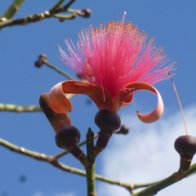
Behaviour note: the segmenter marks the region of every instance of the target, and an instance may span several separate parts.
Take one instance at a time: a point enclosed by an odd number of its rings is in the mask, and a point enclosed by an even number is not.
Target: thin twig
[[[43,110],[39,107],[41,106],[33,105],[29,105],[23,106],[25,105],[8,104],[0,103],[0,112],[14,112],[18,113],[33,112],[40,112]],[[66,95],[68,99],[70,99],[75,95],[73,94],[70,94]]]
[[[10,6],[9,6],[5,12],[0,18],[4,18],[9,19],[13,17],[19,9],[24,2],[24,0],[14,0]]]
[[[176,172],[174,173],[168,177],[164,179],[157,182],[152,183],[152,185],[148,187],[143,190],[136,193],[132,194],[132,196],[141,196],[154,195],[156,194],[161,190],[181,180],[185,177],[187,176],[187,172],[182,173],[180,172]]]
[[[19,25],[26,25],[32,23],[38,22],[43,20],[49,18],[53,17],[53,13],[52,16],[49,11],[44,11],[46,12],[38,13],[24,17],[25,18],[12,19],[6,20],[2,22],[0,22],[0,29],[2,28],[14,26]]]
[[[0,146],[2,146],[12,151],[29,157],[37,160],[46,162],[56,167],[61,170],[71,173],[83,176],[86,176],[86,172],[83,170],[68,166],[64,164],[56,159],[55,156],[47,155],[43,153],[40,153],[35,151],[29,150],[25,148],[18,146],[4,139],[0,138]],[[96,180],[97,180],[111,184],[116,185],[123,187],[127,189],[130,189],[135,186],[131,184],[118,181],[108,178],[105,177],[100,175],[97,175],[95,176]]]
[[[51,13],[55,12],[57,8],[58,9],[65,1],[66,0],[59,0],[50,10]]]
[[[58,18],[60,22],[64,22],[64,20],[71,20],[76,18],[77,14],[76,13],[72,13],[68,15],[60,14],[55,14],[54,13],[53,18]]]
[[[32,23],[38,22],[45,19],[55,17],[53,18],[57,17],[55,15],[62,12],[69,12],[68,8],[76,1],[74,0],[70,0],[68,3],[63,6],[59,7],[59,5],[61,4],[60,0],[58,5],[58,3],[54,5],[51,9],[40,13],[36,13],[32,15],[26,16],[22,18],[14,19],[6,19],[5,17],[1,18],[0,23],[0,29],[7,27],[18,25],[26,25]],[[82,10],[80,11],[82,12],[78,12],[78,10],[76,10],[74,15],[78,15],[83,17],[86,18],[87,18],[86,15],[85,16]],[[71,14],[64,18],[65,19],[72,19],[76,17],[73,17],[73,10],[70,11]]]
[[[63,6],[62,7],[58,7],[55,12],[57,13],[62,12],[63,12],[67,11],[69,7],[71,7],[72,4],[75,3],[76,0],[69,0],[69,2]]]
[[[57,160],[55,157],[55,156],[48,155],[27,149],[16,145],[12,143],[0,138],[0,145],[10,150],[15,152],[29,157],[37,160],[46,162],[52,165],[61,170],[71,173],[83,176],[86,176],[86,174],[84,170],[82,170],[72,167],[66,165],[61,162],[57,161]],[[136,188],[148,187],[157,183],[159,183],[162,181],[148,183],[140,184],[133,184],[119,181],[99,175],[96,175],[95,178],[100,181],[114,185],[116,185],[124,188],[130,191],[133,190],[138,189]],[[196,163],[190,167],[184,175],[183,178],[194,174],[195,172],[196,174]],[[142,196],[137,193],[138,194],[137,196]],[[136,196],[136,193],[135,194],[134,196]],[[155,185],[158,186],[160,185]]]
[[[40,112],[41,110],[42,109],[38,106],[34,105],[25,106],[21,105],[10,104],[6,104],[0,103],[0,112],[3,111],[10,112],[14,112],[18,113],[23,112]]]

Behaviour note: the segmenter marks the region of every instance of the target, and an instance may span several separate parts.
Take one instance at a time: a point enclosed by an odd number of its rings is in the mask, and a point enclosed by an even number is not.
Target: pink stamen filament
[[[124,23],[127,12],[125,11],[124,11],[122,19],[122,23]]]

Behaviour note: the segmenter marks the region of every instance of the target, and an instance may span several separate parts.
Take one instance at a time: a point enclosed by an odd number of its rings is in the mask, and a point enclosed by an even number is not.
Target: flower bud
[[[119,115],[115,112],[103,109],[104,110],[100,110],[96,115],[95,118],[95,122],[98,127],[102,130],[110,132],[112,132],[116,130],[120,127],[121,123],[121,121]]]
[[[196,137],[188,135],[185,135],[178,137],[175,142],[174,146],[176,150],[179,154],[181,159],[180,166],[180,170],[184,170],[185,171],[189,168],[193,157],[196,152]]]
[[[80,13],[78,14],[81,16],[85,18],[89,18],[91,14],[91,10],[89,9],[82,9]]]
[[[42,55],[39,55],[38,59],[35,63],[35,67],[39,68],[44,64],[45,64],[46,61],[47,63],[47,56],[44,54],[40,54]]]
[[[76,127],[69,125],[71,126],[67,126],[63,129],[57,132],[56,135],[55,139],[57,146],[64,149],[68,149],[72,148],[77,144],[79,143],[80,139],[80,133]]]
[[[65,20],[65,18],[59,18],[59,20],[58,18],[59,22],[64,22]]]

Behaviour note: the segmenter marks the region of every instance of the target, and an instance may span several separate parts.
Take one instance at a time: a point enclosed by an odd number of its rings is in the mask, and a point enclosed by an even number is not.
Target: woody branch
[[[0,18],[0,29],[7,27],[9,27],[19,25],[26,25],[32,23],[38,22],[49,18],[58,18],[62,23],[64,20],[68,20],[76,18],[76,16],[80,16],[86,18],[88,18],[90,15],[90,10],[86,9],[81,10],[69,9],[69,7],[76,1],[74,0],[70,0],[67,4],[63,5],[60,5],[65,1],[60,1],[58,2],[50,9],[40,13],[37,13],[23,17],[23,18],[12,19],[11,17],[15,14],[18,9],[13,9],[15,8],[14,6],[10,6],[6,11]],[[65,13],[69,13],[67,15],[63,14]],[[59,13],[64,13],[62,14]]]
[[[85,171],[77,168],[71,167],[59,161],[58,159],[59,158],[54,155],[48,155],[44,153],[42,153],[27,149],[23,147],[18,146],[4,139],[0,138],[0,146],[1,146],[14,152],[29,157],[38,161],[42,161],[48,163],[57,168],[64,171],[85,177],[86,175]],[[167,186],[163,187],[163,183],[164,183],[168,186],[175,183],[176,182],[176,178],[174,179],[172,174],[172,177],[169,177],[160,181],[155,182],[138,184],[123,182],[113,179],[109,178],[96,174],[95,176],[96,180],[104,182],[110,184],[119,186],[124,188],[130,191],[135,190],[139,188],[143,188],[147,187],[146,192],[154,188],[161,190]],[[196,163],[194,163],[184,174],[179,180],[181,180],[196,173]],[[135,193],[134,196],[140,196],[144,193]]]

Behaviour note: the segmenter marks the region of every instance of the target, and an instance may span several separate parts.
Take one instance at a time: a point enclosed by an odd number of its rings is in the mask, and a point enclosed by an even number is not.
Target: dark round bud
[[[72,126],[68,126],[58,132],[56,134],[55,140],[58,147],[65,149],[65,148],[68,149],[74,147],[78,142],[79,144],[80,138],[80,133],[76,127]]]
[[[100,110],[96,115],[95,118],[95,122],[96,124],[100,129],[105,131],[112,132],[116,130],[120,127],[121,123],[120,117],[119,116],[116,112],[103,109],[104,110]]]
[[[43,64],[42,62],[41,64],[39,60],[37,60],[37,62],[36,60],[34,64],[36,68],[40,68]]]
[[[89,9],[82,9],[80,13],[80,17],[81,16],[85,18],[89,18],[91,14],[91,10]]]
[[[178,137],[175,142],[174,146],[177,152],[182,156],[184,156],[184,158],[192,158],[196,152],[196,137],[188,135],[185,135]]]
[[[58,18],[59,22],[64,22],[65,20],[65,18],[59,18],[59,20]]]
[[[42,55],[39,55],[38,59],[35,63],[35,67],[39,68],[44,64],[45,64],[46,61],[47,63],[47,58],[45,54],[40,54]]]

